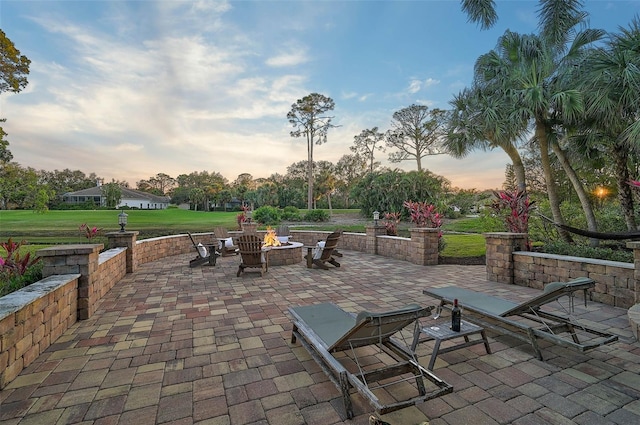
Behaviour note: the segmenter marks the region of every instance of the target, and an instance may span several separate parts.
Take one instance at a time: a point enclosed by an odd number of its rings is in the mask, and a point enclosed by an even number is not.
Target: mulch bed
[[[438,260],[438,264],[448,264],[471,265],[486,265],[486,256],[468,257],[444,257],[440,256]]]

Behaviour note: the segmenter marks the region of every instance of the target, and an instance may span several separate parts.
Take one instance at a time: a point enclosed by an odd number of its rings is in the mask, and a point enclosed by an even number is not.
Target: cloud
[[[432,78],[428,78],[424,80],[417,79],[413,78],[409,83],[407,90],[410,94],[414,94],[426,89],[432,86],[439,85],[440,81]]]
[[[414,80],[416,79],[409,81],[409,86],[407,90],[409,93],[413,94],[418,92],[421,90],[422,82],[419,80]]]
[[[292,51],[280,53],[267,59],[265,62],[268,66],[273,67],[289,67],[298,65],[303,64],[309,61],[309,58],[306,52],[306,49],[302,49],[298,51]]]

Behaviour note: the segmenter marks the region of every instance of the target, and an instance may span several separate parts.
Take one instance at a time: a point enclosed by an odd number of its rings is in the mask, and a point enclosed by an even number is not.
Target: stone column
[[[43,278],[54,275],[69,274],[80,274],[78,281],[78,320],[84,320],[90,318],[95,311],[96,306],[99,296],[99,292],[93,290],[93,284],[98,281],[99,254],[104,245],[102,244],[78,244],[76,245],[60,245],[42,249],[37,251],[36,255],[42,258],[43,264]]]
[[[438,265],[438,252],[440,229],[436,228],[410,228],[409,230],[411,238],[409,259],[412,263],[420,265]]]
[[[126,231],[122,232],[110,232],[105,235],[108,237],[108,248],[127,247],[126,256],[126,273],[133,273],[137,268],[137,263],[136,246],[138,231]]]
[[[525,233],[494,232],[484,234],[486,241],[486,264],[487,280],[495,282],[514,284],[514,265],[512,253],[516,251],[522,251],[526,250],[526,244],[528,235]]]
[[[386,227],[384,226],[371,224],[365,226],[366,232],[366,243],[365,252],[369,254],[377,255],[378,251],[377,236],[386,235]]]
[[[242,229],[244,234],[257,234],[257,223],[249,223],[245,222],[243,223],[242,224]]]
[[[640,241],[634,241],[632,242],[627,242],[626,247],[633,250],[634,260],[634,303],[640,303],[640,245]]]

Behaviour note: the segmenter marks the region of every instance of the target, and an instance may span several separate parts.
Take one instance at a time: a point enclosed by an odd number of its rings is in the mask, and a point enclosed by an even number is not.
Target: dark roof
[[[120,187],[122,195],[121,199],[141,199],[156,203],[169,203],[171,199],[167,196],[159,196],[149,193],[131,189],[122,187]],[[64,193],[64,196],[103,196],[101,185],[89,188],[73,192]]]

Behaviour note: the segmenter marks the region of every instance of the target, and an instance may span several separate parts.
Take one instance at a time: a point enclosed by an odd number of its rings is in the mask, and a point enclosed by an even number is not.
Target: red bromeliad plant
[[[443,215],[437,212],[434,205],[422,202],[404,201],[403,206],[409,209],[411,221],[419,227],[441,228]]]
[[[247,215],[247,213],[250,209],[250,207],[243,205],[242,204],[241,210],[242,208],[242,212],[238,213],[236,217],[237,222],[238,226],[238,230],[242,230],[242,224],[246,222],[250,222],[250,220]]]
[[[30,267],[37,263],[41,259],[38,257],[31,259],[31,253],[27,253],[22,256],[18,252],[20,248],[26,241],[22,241],[18,243],[14,242],[10,237],[7,242],[2,242],[0,245],[6,252],[6,257],[0,257],[0,271],[9,275],[15,275],[22,276],[27,270]]]
[[[509,232],[518,233],[528,233],[528,220],[534,204],[524,190],[519,189],[514,192],[504,191],[493,191],[496,198],[492,203],[491,207],[497,215],[503,216]],[[529,242],[527,242],[528,247],[530,250]],[[502,212],[506,210],[506,215]]]
[[[389,213],[384,213],[384,223],[386,230],[387,235],[397,236],[397,226],[400,221],[401,216],[401,212],[393,212]]]
[[[99,234],[98,233],[103,229],[100,229],[95,226],[93,227],[89,226],[85,223],[84,223],[78,227],[81,233],[83,233],[86,238],[90,240]]]
[[[419,227],[435,228],[439,229],[442,224],[443,215],[437,212],[434,205],[423,202],[404,201],[403,206],[409,209],[411,221]],[[442,231],[438,231],[438,251],[441,252],[444,250],[446,244],[442,236]]]

